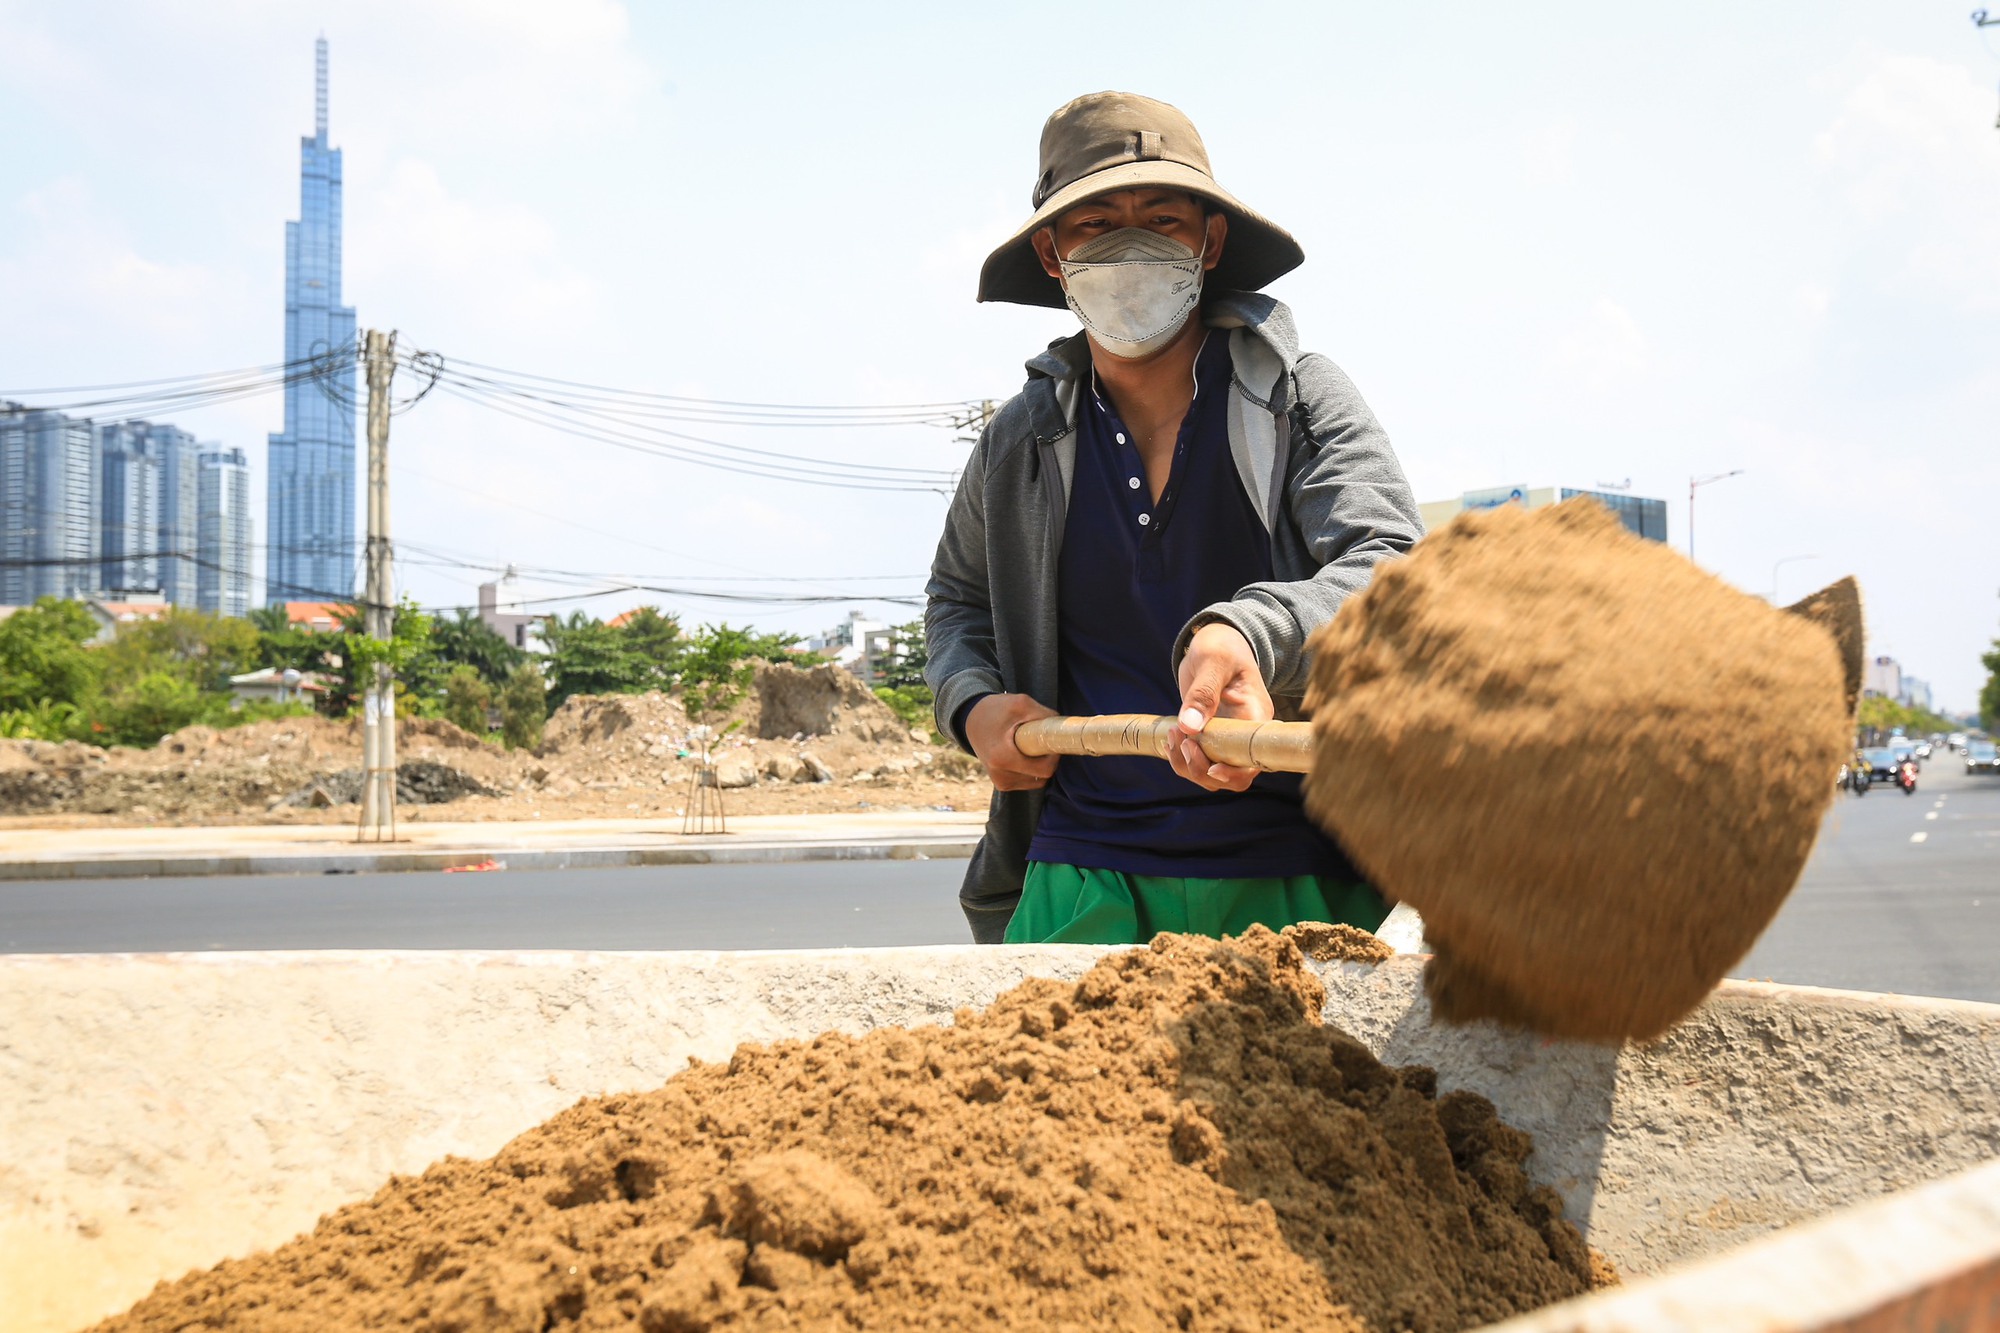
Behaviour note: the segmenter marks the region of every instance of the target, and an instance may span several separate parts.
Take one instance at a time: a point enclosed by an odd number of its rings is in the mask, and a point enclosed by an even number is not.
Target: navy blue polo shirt
[[[1231,373],[1226,334],[1211,334],[1196,360],[1196,394],[1178,435],[1169,479],[1157,501],[1149,492],[1139,454],[1111,403],[1092,387],[1079,409],[1076,455],[1059,568],[1059,712],[1074,715],[1123,713],[1178,714],[1182,699],[1170,665],[1173,642],[1189,618],[1204,606],[1231,598],[1244,585],[1272,578],[1269,537],[1241,484],[1228,443],[1226,412]],[[1261,773],[1245,793],[1204,791],[1155,758],[1069,757],[1060,760],[1028,859],[1147,875],[1218,878],[1319,874],[1359,880],[1341,852],[1303,816],[1299,775]]]

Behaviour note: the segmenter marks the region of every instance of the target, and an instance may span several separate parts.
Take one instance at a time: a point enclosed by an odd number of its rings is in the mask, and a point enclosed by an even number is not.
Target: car
[[[1859,752],[1859,762],[1865,766],[1870,782],[1893,782],[1899,758],[1890,746],[1862,748]]]
[[[1932,744],[1928,741],[1919,741],[1915,744],[1915,754],[1920,763],[1928,761],[1932,756],[1934,752]]]
[[[1900,763],[1905,758],[1918,762],[1917,748],[1914,743],[1902,738],[1892,739],[1887,748],[1894,754],[1896,762]]]
[[[2000,774],[2000,746],[1989,740],[1971,740],[1966,747],[1966,773],[1971,774],[1983,773]]]
[[[1952,732],[1946,738],[1946,743],[1948,748],[1954,751],[1964,751],[1967,745],[1967,738],[1964,732]]]

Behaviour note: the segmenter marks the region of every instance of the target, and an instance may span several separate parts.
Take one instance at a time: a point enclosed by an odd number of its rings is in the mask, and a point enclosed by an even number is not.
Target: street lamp
[[[1689,557],[1691,562],[1695,560],[1694,529],[1694,505],[1697,488],[1743,474],[1743,468],[1730,471],[1701,477],[1691,477],[1689,485]]]
[[[1822,557],[1811,554],[1803,554],[1784,557],[1774,562],[1771,583],[1770,600],[1774,606],[1778,601],[1778,571],[1784,564],[1803,561],[1815,560]]]

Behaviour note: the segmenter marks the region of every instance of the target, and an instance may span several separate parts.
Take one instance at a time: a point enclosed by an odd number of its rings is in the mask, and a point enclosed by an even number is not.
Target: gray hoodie
[[[1273,575],[1197,612],[1179,634],[1168,669],[1174,673],[1195,629],[1224,621],[1245,634],[1281,716],[1297,716],[1308,676],[1307,638],[1369,581],[1376,563],[1406,551],[1423,534],[1414,499],[1387,437],[1349,378],[1325,356],[1300,353],[1290,311],[1274,299],[1258,293],[1218,293],[1203,304],[1205,323],[1228,330],[1233,372],[1227,429],[1239,479],[1270,535]],[[1076,442],[1076,409],[1089,369],[1089,348],[1081,332],[1030,360],[1026,386],[997,410],[968,460],[940,539],[927,589],[928,682],[935,693],[937,726],[964,745],[952,722],[967,701],[989,692],[1023,693],[1054,707],[1057,697],[1057,575]],[[1045,797],[1038,791],[995,792],[984,837],[972,857],[959,899],[977,942],[999,942],[1021,893],[1027,853]]]

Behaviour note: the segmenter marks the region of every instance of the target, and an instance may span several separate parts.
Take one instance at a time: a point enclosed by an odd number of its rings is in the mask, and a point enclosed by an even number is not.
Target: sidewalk
[[[120,829],[8,829],[0,832],[0,881],[129,877],[434,871],[495,861],[495,868],[536,869],[860,859],[967,858],[983,829],[984,812],[911,812],[732,817],[727,835],[681,835],[679,818],[467,823],[413,822],[400,826],[395,843],[357,843],[353,826],[320,825]]]

